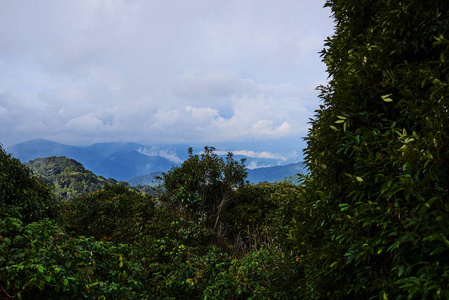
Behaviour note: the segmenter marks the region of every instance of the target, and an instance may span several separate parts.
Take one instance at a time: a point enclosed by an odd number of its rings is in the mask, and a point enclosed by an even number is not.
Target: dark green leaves
[[[449,272],[447,241],[449,234],[449,208],[446,202],[449,196],[449,153],[447,145],[449,130],[449,67],[448,63],[449,51],[449,1],[330,0],[325,4],[332,9],[336,24],[335,35],[327,40],[322,55],[329,74],[329,85],[319,87],[323,102],[311,123],[305,153],[310,175],[304,180],[302,196],[304,200],[297,208],[290,234],[307,265],[301,285],[302,297],[308,299],[315,295],[335,299],[405,298],[438,298],[449,293],[448,281],[442,278]]]

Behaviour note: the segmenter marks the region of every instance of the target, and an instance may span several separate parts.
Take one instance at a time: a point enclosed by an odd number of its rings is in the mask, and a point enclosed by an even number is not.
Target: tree
[[[303,201],[297,208],[296,221],[291,232],[304,266],[304,275],[301,284],[305,299],[312,295],[337,299],[402,298],[449,298],[449,197],[449,120],[448,116],[449,98],[449,2],[445,0],[414,0],[406,1],[384,0],[328,0],[326,6],[331,7],[335,23],[335,34],[326,41],[322,56],[329,74],[329,85],[319,87],[323,103],[317,111],[307,138],[306,162],[311,175],[305,177],[303,188]]]
[[[153,200],[151,196],[141,194],[120,183],[114,184],[107,184],[99,191],[75,198],[65,204],[64,217],[65,222],[69,229],[78,235],[92,236],[97,240],[110,240],[120,243],[131,243],[135,240],[142,228],[143,224],[153,217],[155,208]]]
[[[167,193],[168,199],[174,203],[182,205],[188,210],[192,212],[197,213],[204,217],[206,221],[210,221],[211,217],[215,216],[214,228],[218,225],[219,218],[224,207],[232,198],[237,187],[244,185],[247,174],[244,164],[245,160],[243,159],[239,162],[235,161],[231,152],[229,152],[225,160],[217,156],[215,152],[215,148],[206,146],[201,156],[194,155],[192,148],[188,148],[189,158],[179,167],[174,167],[168,172],[163,174],[164,183]]]
[[[32,171],[17,159],[6,153],[0,145],[0,206],[1,212],[11,209],[15,210],[21,215],[21,219],[25,222],[30,222],[39,220],[43,218],[56,218],[59,207],[59,203],[53,194],[51,187],[38,176],[34,175]]]

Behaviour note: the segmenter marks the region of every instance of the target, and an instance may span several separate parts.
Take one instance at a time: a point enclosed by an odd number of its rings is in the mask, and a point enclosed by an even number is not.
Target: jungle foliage
[[[307,138],[306,160],[310,175],[305,177],[302,187],[302,205],[297,207],[294,226],[290,233],[304,267],[304,275],[299,282],[300,298],[361,299],[449,299],[449,135],[449,2],[445,0],[417,0],[403,1],[381,0],[329,0],[326,5],[332,9],[336,27],[335,35],[327,39],[322,56],[329,73],[329,85],[320,87],[323,103],[317,111]]]
[[[64,157],[54,157],[38,158],[30,161],[26,164],[35,174],[39,175],[53,187],[53,191],[56,196],[64,200],[68,200],[100,190],[105,184],[113,184],[117,182],[115,179],[105,179],[104,177],[95,175],[94,173],[84,168],[82,164],[72,159]]]
[[[61,204],[48,185],[18,161],[0,149],[0,297],[10,299],[351,299],[449,299],[449,150],[448,145],[449,111],[449,2],[445,0],[327,0],[335,19],[335,34],[326,41],[322,56],[328,68],[329,85],[320,87],[322,103],[311,123],[305,151],[308,175],[302,176],[300,186],[287,183],[250,185],[245,183],[245,168],[230,155],[226,160],[219,159],[211,146],[200,156],[192,153],[183,165],[164,174],[166,192],[155,197],[143,194],[120,184],[108,185],[101,190]]]
[[[284,205],[298,187],[287,184],[273,185],[267,184],[234,186],[226,192],[234,194],[223,209],[220,224],[228,230],[220,232],[214,229],[214,222],[204,222],[203,210],[194,211],[183,203],[177,206],[171,202],[164,204],[161,199],[132,190],[124,184],[105,185],[101,190],[63,202],[53,195],[51,187],[18,161],[5,153],[2,148],[1,164],[2,168],[2,183],[0,192],[3,196],[0,217],[0,298],[11,299],[180,299],[294,298],[294,291],[291,287],[298,275],[299,265],[295,256],[286,250],[286,237],[287,223],[280,222],[277,218],[292,209]],[[38,195],[37,203],[31,208],[36,214],[22,207],[34,198],[28,199],[27,195]],[[240,170],[239,165],[233,164],[229,155],[228,164],[219,164],[224,168],[233,166]],[[208,151],[209,157],[214,157],[213,151]],[[197,176],[191,173],[182,175]]]
[[[223,210],[228,203],[233,200],[237,188],[244,185],[247,174],[244,163],[244,158],[239,162],[234,160],[233,155],[230,151],[225,159],[221,158],[214,152],[216,148],[206,146],[201,156],[194,154],[192,148],[188,148],[189,158],[179,167],[174,167],[168,172],[163,174],[164,186],[166,190],[166,196],[163,201],[169,202],[182,206],[193,213],[198,214],[203,218],[205,223],[213,223],[215,228],[219,223],[220,217]]]

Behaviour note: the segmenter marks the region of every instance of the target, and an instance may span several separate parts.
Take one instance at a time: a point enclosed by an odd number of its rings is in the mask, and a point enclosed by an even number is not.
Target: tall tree
[[[234,160],[233,154],[229,152],[225,160],[215,154],[215,148],[206,146],[201,156],[194,155],[191,147],[188,151],[190,157],[179,167],[174,167],[168,172],[163,174],[164,184],[167,192],[167,196],[170,201],[183,206],[190,211],[202,215],[208,223],[214,217],[214,227],[216,227],[222,211],[225,206],[231,201],[235,193],[235,189],[240,186],[244,185],[247,174],[244,164],[245,158],[239,162]]]
[[[303,204],[298,206],[295,225],[291,232],[299,250],[304,273],[301,283],[304,298],[327,297],[334,299],[405,298],[449,298],[449,110],[449,0],[328,0],[326,6],[331,7],[335,23],[335,34],[326,41],[322,56],[329,74],[329,85],[320,87],[323,103],[317,111],[307,138],[306,161],[310,172],[303,184]]]

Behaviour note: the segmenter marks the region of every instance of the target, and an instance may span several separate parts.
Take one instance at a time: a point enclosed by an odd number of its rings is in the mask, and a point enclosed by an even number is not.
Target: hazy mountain
[[[29,161],[40,157],[63,156],[76,160],[95,173],[108,178],[112,178],[122,181],[126,181],[143,174],[146,174],[158,171],[164,171],[170,169],[172,165],[177,165],[165,157],[157,155],[146,155],[139,151],[139,149],[145,149],[145,146],[133,143],[107,143],[95,144],[87,147],[71,146],[57,143],[42,139],[38,139],[17,144],[7,148],[6,150],[25,163]]]
[[[143,145],[135,143],[99,143],[83,147],[66,145],[42,139],[36,139],[8,147],[6,150],[25,163],[39,157],[63,156],[80,162],[84,167],[101,176],[121,181],[130,181],[138,176],[158,172],[166,172],[173,166],[179,165],[188,157],[187,148],[192,146],[195,153],[200,153],[205,145]],[[245,158],[247,167],[254,170],[249,170],[249,182],[274,181],[302,172],[302,168],[282,167],[273,167],[269,170],[257,167],[292,163],[291,159],[286,156],[263,151],[253,151],[242,148],[234,151],[227,146],[222,145],[216,147],[218,156],[225,156],[229,150],[235,154],[234,158],[238,160]],[[233,147],[239,147],[236,143]]]
[[[247,180],[253,184],[266,181],[267,182],[277,182],[281,181],[290,182],[296,184],[298,183],[298,178],[297,174],[304,174],[306,171],[305,166],[303,162],[298,162],[300,163],[296,163],[283,166],[267,167],[255,169],[247,169],[248,175]],[[162,172],[156,172],[151,174],[143,175],[139,176],[129,181],[128,183],[133,186],[142,185],[148,185],[155,186],[160,182],[154,177],[161,176]]]
[[[79,147],[66,145],[50,141],[43,139],[36,139],[14,145],[5,149],[6,151],[13,154],[17,158],[23,162],[27,162],[38,157],[63,156],[71,157],[72,158],[85,156],[87,153],[84,148]]]
[[[129,181],[128,183],[132,186],[144,185],[155,186],[159,184],[160,184],[160,180],[159,180],[155,177],[162,176],[162,175],[163,172],[152,172],[154,173],[143,175],[141,175]]]
[[[297,185],[298,185],[300,181],[298,180],[300,179],[299,175],[294,175],[287,177],[278,181],[275,182],[280,182],[291,183]]]
[[[288,177],[307,172],[305,165],[303,162],[301,162],[290,164],[283,166],[266,167],[248,170],[248,175],[247,180],[251,183],[257,183],[266,181],[267,182],[272,182],[279,181]]]

